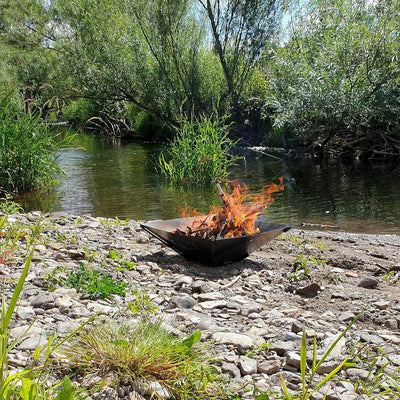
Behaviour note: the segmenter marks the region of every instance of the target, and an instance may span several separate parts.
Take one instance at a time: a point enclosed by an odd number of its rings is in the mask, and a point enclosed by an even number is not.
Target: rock
[[[227,302],[226,300],[213,300],[209,301],[205,301],[198,304],[200,308],[204,309],[202,310],[207,310],[220,309],[226,307],[228,303]]]
[[[211,318],[202,317],[200,320],[197,324],[196,328],[197,330],[201,330],[216,331],[218,328],[218,326],[215,320]]]
[[[379,281],[374,277],[372,276],[368,276],[364,278],[360,280],[360,281],[358,284],[359,287],[367,288],[372,289],[370,288],[374,288],[378,285]]]
[[[385,310],[389,308],[390,304],[390,302],[386,301],[380,301],[373,303],[373,306],[378,309],[381,310]]]
[[[21,307],[21,306],[17,308],[16,314],[18,317],[19,318],[23,320],[28,320],[35,317],[36,315],[35,311],[34,311],[33,307]]]
[[[260,373],[264,373],[269,375],[274,374],[280,371],[280,370],[282,363],[280,359],[273,359],[269,360],[264,360],[258,363],[258,372]]]
[[[45,294],[44,294],[34,297],[33,299],[30,303],[31,306],[35,308],[41,308],[45,310],[47,310],[55,307],[55,302],[53,296],[49,293]]]
[[[192,293],[206,293],[210,291],[211,291],[211,289],[207,283],[205,281],[201,280],[196,280],[198,281],[194,281],[191,286],[192,290]]]
[[[25,339],[18,345],[18,349],[21,350],[25,350],[32,351],[36,349],[38,347],[42,347],[46,345],[47,344],[47,340],[43,335],[39,334],[35,334]]]
[[[253,339],[246,335],[229,332],[217,332],[212,335],[212,338],[217,342],[223,344],[231,345],[238,348],[243,352],[250,349],[253,345]]]
[[[350,368],[346,370],[346,374],[349,379],[353,382],[357,382],[359,380],[365,380],[367,379],[369,375],[369,371],[357,368]]]
[[[322,289],[320,285],[314,282],[309,285],[300,287],[295,290],[295,293],[301,295],[308,297],[315,297],[318,293]]]
[[[387,318],[389,319],[386,319],[384,324],[385,326],[386,327],[392,330],[396,330],[395,331],[398,329],[398,321],[396,319],[392,318]]]
[[[292,351],[288,351],[287,353],[286,351],[286,364],[294,367],[297,369],[301,368],[300,367],[300,354],[296,352]]]
[[[227,362],[223,362],[221,365],[221,370],[223,373],[227,373],[232,377],[238,379],[241,377],[241,373],[239,368],[233,363]]]
[[[338,318],[338,320],[344,323],[347,323],[352,321],[357,316],[351,312],[343,312]]]
[[[186,295],[176,295],[178,296],[173,296],[172,295],[170,303],[179,308],[186,309],[190,309],[196,304],[196,300],[191,297],[192,296]]]
[[[251,375],[257,373],[257,361],[254,359],[244,356],[240,356],[239,361],[239,368],[243,375]]]
[[[91,316],[92,314],[87,308],[82,306],[77,306],[79,307],[75,307],[70,310],[68,315],[72,318],[86,318]]]
[[[218,292],[206,292],[208,293],[203,293],[199,294],[198,298],[197,298],[199,302],[212,301],[220,300],[225,298],[225,297],[222,293]]]
[[[192,278],[188,276],[184,276],[179,278],[174,285],[175,287],[179,289],[180,288],[183,286],[190,286],[192,284],[193,280]]]

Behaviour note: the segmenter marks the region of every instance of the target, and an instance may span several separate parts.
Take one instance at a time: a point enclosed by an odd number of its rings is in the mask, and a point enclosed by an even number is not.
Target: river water
[[[61,150],[59,157],[59,163],[65,173],[52,191],[28,193],[17,198],[27,211],[40,210],[45,212],[62,211],[78,215],[89,214],[93,216],[126,218],[142,220],[177,218],[183,206],[194,207],[203,212],[207,212],[210,204],[219,205],[220,200],[215,186],[206,187],[186,186],[178,188],[172,186],[157,170],[157,158],[163,147],[125,142],[118,139],[106,139],[87,134],[78,134],[75,139],[75,147]],[[327,225],[332,229],[369,233],[400,233],[400,165],[370,165],[358,167],[334,163],[316,164],[308,160],[278,160],[252,152],[231,171],[230,179],[239,178],[254,192],[273,181],[277,182],[282,174],[286,186],[284,192],[274,195],[275,201],[263,217],[267,221],[288,224],[295,226],[318,224]]]

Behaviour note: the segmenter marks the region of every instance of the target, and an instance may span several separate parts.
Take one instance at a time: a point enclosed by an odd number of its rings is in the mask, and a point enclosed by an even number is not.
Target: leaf
[[[194,333],[187,338],[182,341],[181,344],[186,347],[189,348],[190,348],[196,343],[200,340],[201,336],[201,332],[199,331],[195,331]]]
[[[113,250],[109,250],[109,256],[112,260],[116,260],[117,256],[116,252]]]
[[[58,395],[57,394],[56,400],[73,400],[77,397],[75,395],[75,390],[68,376],[67,376],[63,379],[62,384],[62,388]]]
[[[21,388],[20,395],[23,400],[31,400],[35,398],[33,390],[34,390],[34,385],[33,381],[27,378],[22,378],[21,383]]]
[[[265,393],[266,394],[263,394],[255,398],[255,400],[270,400],[270,399],[269,395]]]

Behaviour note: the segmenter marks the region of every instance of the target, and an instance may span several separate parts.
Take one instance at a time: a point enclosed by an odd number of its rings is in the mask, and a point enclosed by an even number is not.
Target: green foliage
[[[103,299],[111,297],[112,294],[116,294],[121,296],[125,296],[125,290],[128,285],[124,282],[115,280],[111,275],[104,273],[81,264],[79,271],[70,274],[63,284],[65,286],[74,288],[79,291],[82,295],[87,296],[92,299],[96,299],[100,298]]]
[[[151,301],[148,293],[144,290],[136,290],[134,293],[135,301],[128,304],[128,308],[134,315],[139,313],[143,315],[147,315],[152,314],[157,311],[158,311],[158,307]]]
[[[315,381],[316,376],[320,367],[335,348],[337,344],[345,335],[352,326],[360,317],[362,314],[361,312],[336,338],[334,341],[322,356],[317,361],[317,341],[315,335],[313,343],[311,367],[307,367],[307,345],[305,329],[303,331],[300,353],[300,370],[302,389],[300,393],[291,394],[282,375],[281,376],[281,390],[283,395],[286,400],[308,400],[321,388],[332,379],[336,376],[336,375],[346,364],[348,357],[345,358],[338,366],[325,376],[318,382]]]
[[[368,371],[368,376],[364,379],[355,382],[355,392],[364,396],[368,396],[368,400],[372,399],[387,398],[393,399],[398,397],[400,393],[400,367],[396,366],[386,358],[386,353],[381,347],[367,343],[354,343],[350,350],[351,354],[346,364],[348,368],[352,367],[361,368]]]
[[[381,130],[398,132],[400,122],[398,110],[399,106],[399,42],[395,32],[399,22],[400,11],[398,2],[382,0],[377,2],[349,0],[341,0],[333,3],[325,0],[313,0],[299,6],[292,18],[290,39],[285,46],[276,50],[274,61],[274,71],[275,79],[271,80],[272,95],[270,103],[276,110],[275,127],[285,127],[291,139],[298,139],[303,142],[316,138],[310,134],[326,132],[321,146],[339,136],[338,143],[343,144],[345,132],[358,132],[350,144],[362,150],[369,143],[366,138],[361,138],[360,132]],[[379,133],[372,133],[372,141],[379,141]],[[390,142],[390,136],[385,139]]]
[[[57,158],[56,151],[63,144],[55,141],[55,135],[48,126],[42,124],[38,117],[30,115],[22,114],[16,110],[10,100],[11,93],[6,94],[2,93],[0,99],[0,192],[14,192],[25,191],[34,188],[46,186],[53,182],[54,175],[61,172],[57,164]]]
[[[216,52],[222,68],[226,82],[227,92],[231,99],[233,108],[237,109],[240,96],[253,71],[253,67],[264,51],[276,29],[280,8],[277,1],[273,0],[264,1],[252,0],[231,0],[223,3],[219,0],[207,1],[200,0],[203,10],[207,16]]]
[[[20,204],[13,201],[11,196],[7,193],[4,198],[0,198],[0,212],[1,212],[8,215],[11,214],[17,214],[23,212],[23,208]]]
[[[90,118],[99,116],[101,110],[101,106],[92,100],[84,99],[82,98],[75,101],[72,101],[64,107],[63,112],[63,119],[69,122],[80,125],[85,125]]]
[[[0,315],[0,398],[6,400],[12,399],[33,400],[75,400],[75,391],[68,377],[65,377],[61,383],[55,386],[63,385],[60,391],[54,387],[48,387],[39,379],[45,367],[36,370],[34,365],[18,372],[10,371],[8,367],[8,357],[10,352],[16,347],[29,331],[29,329],[20,337],[10,342],[10,331],[13,324],[13,316],[25,281],[29,271],[30,265],[35,249],[35,245],[39,237],[41,224],[40,219],[33,228],[26,233],[25,238],[27,247],[24,266],[8,305],[3,294]],[[33,358],[35,364],[39,357],[44,352],[45,359],[44,366],[49,362],[51,352],[58,346],[53,346],[53,336],[49,337],[47,346],[43,348],[37,348],[34,353]],[[15,231],[6,220],[6,216],[3,216],[0,220],[1,243],[8,243],[10,232]]]
[[[295,259],[293,264],[294,272],[290,274],[289,279],[290,282],[297,282],[306,279],[311,279],[311,271],[309,265],[309,261],[317,265],[323,265],[328,262],[325,260],[321,260],[311,256],[304,257],[303,253],[300,253]]]
[[[182,182],[205,183],[215,180],[225,178],[228,173],[228,168],[232,166],[239,158],[231,155],[230,151],[236,143],[230,140],[227,133],[226,117],[219,119],[216,111],[209,117],[202,115],[196,120],[182,119],[182,127],[178,132],[176,137],[170,144],[166,156],[162,153],[159,159],[159,164],[163,174],[176,183]]]
[[[215,386],[212,382],[211,369],[202,347],[197,344],[201,336],[200,332],[195,332],[190,336],[182,340],[174,336],[163,329],[161,321],[157,320],[142,319],[134,324],[126,322],[122,323],[104,322],[83,331],[66,346],[63,351],[69,361],[69,366],[85,373],[93,373],[104,376],[111,371],[117,372],[116,378],[131,383],[135,390],[143,394],[152,382],[158,382],[177,399],[200,399],[207,392],[207,398],[211,398]],[[157,389],[154,389],[153,394],[154,398],[158,398]]]

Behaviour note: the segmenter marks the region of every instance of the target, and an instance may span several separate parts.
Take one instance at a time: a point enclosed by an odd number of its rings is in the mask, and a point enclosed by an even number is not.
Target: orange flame
[[[200,214],[195,210],[185,209],[183,217],[194,216],[198,217],[177,228],[174,232],[182,235],[191,236],[198,236],[206,238],[226,238],[247,235],[252,235],[258,231],[255,225],[257,219],[260,213],[266,209],[274,200],[270,194],[284,190],[283,177],[279,177],[279,184],[273,183],[264,187],[260,194],[252,194],[249,190],[246,185],[237,181],[232,182],[233,190],[231,194],[225,193],[218,184],[221,199],[224,203],[223,207],[210,207],[210,211],[208,215]]]

